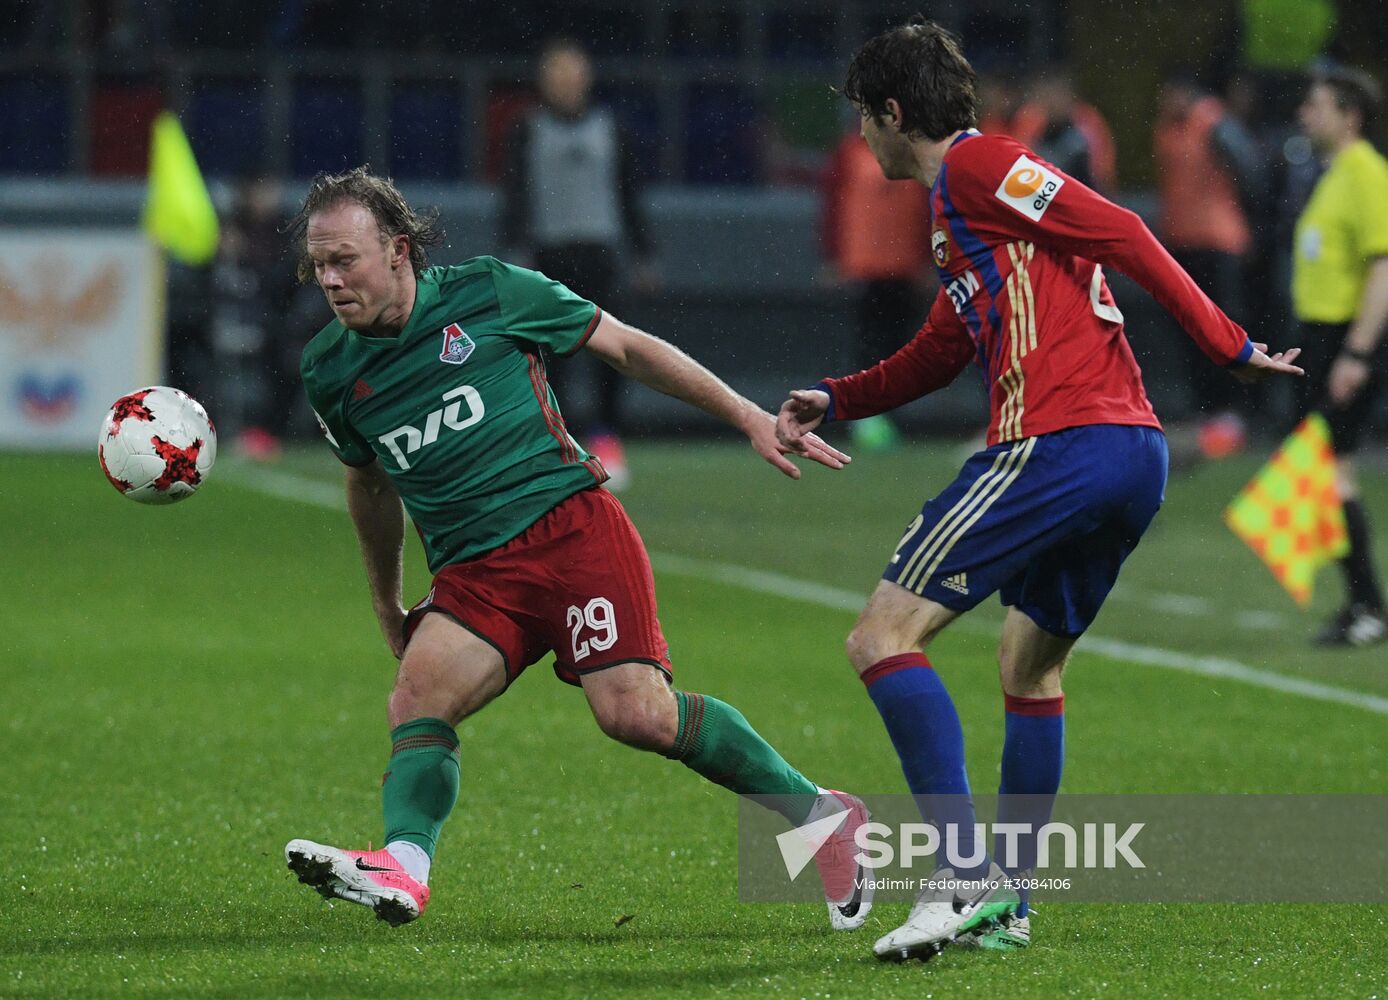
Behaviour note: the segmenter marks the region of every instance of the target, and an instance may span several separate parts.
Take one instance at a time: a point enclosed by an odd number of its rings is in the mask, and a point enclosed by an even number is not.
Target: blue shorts
[[[1047,633],[1076,638],[1091,625],[1116,579],[1121,565],[1137,544],[1162,503],[1167,473],[1167,445],[1161,430],[1142,426],[1088,425],[992,446],[970,457],[956,479],[940,495],[927,502],[906,531],[882,577],[956,611],[968,611],[996,590],[1005,606],[1016,606]]]

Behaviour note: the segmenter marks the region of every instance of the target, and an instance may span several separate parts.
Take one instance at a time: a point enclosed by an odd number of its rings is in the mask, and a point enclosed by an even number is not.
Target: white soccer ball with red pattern
[[[204,407],[186,393],[176,388],[155,386],[127,394],[115,402],[102,422],[98,451],[101,468],[112,485],[127,498],[146,504],[169,504],[185,499],[198,489],[214,465],[216,454],[216,431]]]

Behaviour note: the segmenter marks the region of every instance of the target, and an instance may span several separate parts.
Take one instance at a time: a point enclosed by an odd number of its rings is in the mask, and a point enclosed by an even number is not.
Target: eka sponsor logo
[[[1025,155],[1021,155],[1010,168],[995,194],[998,199],[1033,221],[1039,221],[1052,203],[1065,181],[1064,177]]]

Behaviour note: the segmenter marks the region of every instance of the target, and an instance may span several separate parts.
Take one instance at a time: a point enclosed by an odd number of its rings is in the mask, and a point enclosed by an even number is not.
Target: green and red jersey
[[[305,348],[300,369],[310,402],[338,459],[356,467],[380,459],[422,537],[431,572],[491,550],[515,537],[566,498],[606,480],[606,472],[570,437],[546,377],[542,348],[564,357],[580,349],[597,325],[601,310],[556,281],[486,256],[456,266],[429,268],[419,275],[411,318],[397,337],[371,337],[332,321]]]

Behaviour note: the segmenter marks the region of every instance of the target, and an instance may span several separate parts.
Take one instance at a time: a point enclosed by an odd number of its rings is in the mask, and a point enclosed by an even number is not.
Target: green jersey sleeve
[[[344,415],[346,392],[324,387],[314,376],[306,358],[301,370],[302,378],[312,409],[325,436],[334,453],[342,463],[353,466],[369,465],[376,457],[369,444],[346,420]]]
[[[562,284],[538,272],[494,260],[492,267],[495,288],[504,326],[512,336],[550,349],[560,356],[572,355],[583,346],[596,327],[601,315],[600,309]]]

